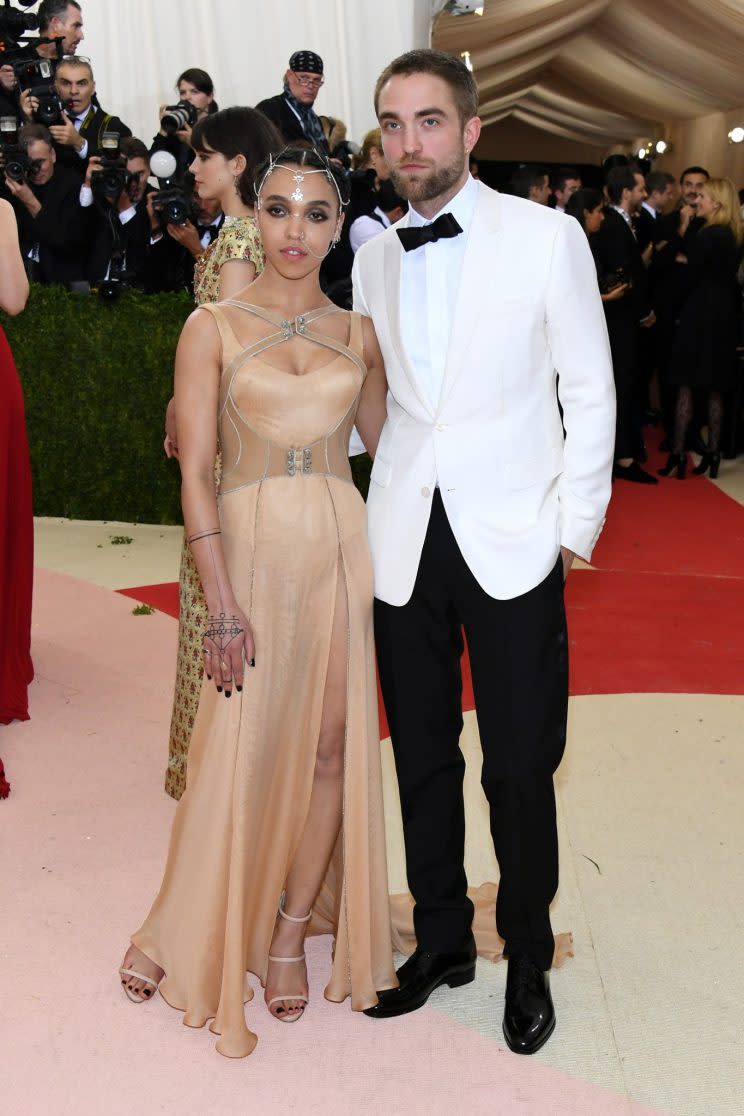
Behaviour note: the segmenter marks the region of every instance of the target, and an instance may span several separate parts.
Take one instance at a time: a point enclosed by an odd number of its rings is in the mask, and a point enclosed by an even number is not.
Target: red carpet
[[[570,684],[571,694],[634,693],[685,693],[744,694],[744,508],[704,478],[692,477],[682,482],[662,477],[658,487],[616,482],[606,524],[593,558],[595,569],[570,575],[566,594],[571,651]],[[126,595],[177,618],[178,612],[178,585],[172,583],[121,590]],[[463,708],[474,708],[471,678],[466,654],[463,661]],[[656,451],[647,466],[654,472],[664,458]],[[381,702],[381,735],[389,734]]]
[[[674,478],[659,478],[658,486],[648,486],[619,481],[613,485],[613,496],[606,524],[592,558],[592,566],[609,570],[648,571],[673,575],[689,574],[717,577],[744,578],[744,508],[706,479],[689,473],[683,483]],[[650,446],[648,470],[655,475],[657,469],[667,458]],[[694,460],[688,455],[690,468]]]

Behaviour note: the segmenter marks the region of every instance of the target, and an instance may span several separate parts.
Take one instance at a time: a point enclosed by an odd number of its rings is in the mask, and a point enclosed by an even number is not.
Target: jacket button
[[[421,490],[421,495],[425,498],[429,498],[431,494],[430,488],[425,486]]]
[[[445,427],[442,423],[436,425],[435,430],[436,428],[436,431],[440,432],[444,431]]]

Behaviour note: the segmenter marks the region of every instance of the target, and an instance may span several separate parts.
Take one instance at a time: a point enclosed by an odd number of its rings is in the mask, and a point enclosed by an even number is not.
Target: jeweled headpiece
[[[256,190],[257,207],[262,208],[261,196],[266,180],[275,169],[284,169],[291,171],[296,187],[290,195],[290,199],[299,203],[303,202],[305,198],[303,187],[305,177],[314,174],[323,174],[333,185],[336,190],[341,211],[345,208],[346,203],[342,199],[338,182],[329,167],[313,168],[300,167],[293,170],[292,166],[279,161],[281,157],[276,158],[271,154],[267,168]],[[316,151],[316,155],[322,160],[326,158]]]

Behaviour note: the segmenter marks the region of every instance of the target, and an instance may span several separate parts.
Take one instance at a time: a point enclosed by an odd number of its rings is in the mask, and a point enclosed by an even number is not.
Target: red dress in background
[[[33,666],[30,652],[33,569],[33,527],[31,478],[22,389],[8,341],[0,326],[0,724],[6,724],[15,719],[28,720],[27,688],[33,677]]]

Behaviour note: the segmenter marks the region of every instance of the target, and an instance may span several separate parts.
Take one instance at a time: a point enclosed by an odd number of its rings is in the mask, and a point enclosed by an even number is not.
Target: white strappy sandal
[[[153,987],[153,991],[157,991],[159,982],[147,977],[143,974],[136,970],[128,968],[120,968],[118,973],[122,976],[132,977],[141,980]],[[153,997],[139,994],[132,991],[124,981],[122,981],[122,986],[127,997],[131,1002],[136,1003],[149,1002]]]
[[[288,915],[284,909],[285,894],[283,891],[279,901],[278,912],[279,916],[290,922],[299,924],[308,922],[312,916],[312,909],[306,916],[298,917]],[[270,998],[267,1002],[267,1007],[270,1011],[272,1004],[286,1000],[301,1000],[306,1006],[310,999],[304,994],[285,994]],[[274,1018],[281,1022],[289,1023],[298,1021],[304,1013],[305,1006],[291,1011],[287,1011],[284,1015],[280,1016],[270,1012]],[[304,950],[301,955],[294,957],[281,957],[269,954],[267,960],[279,963],[292,963],[306,960]]]

